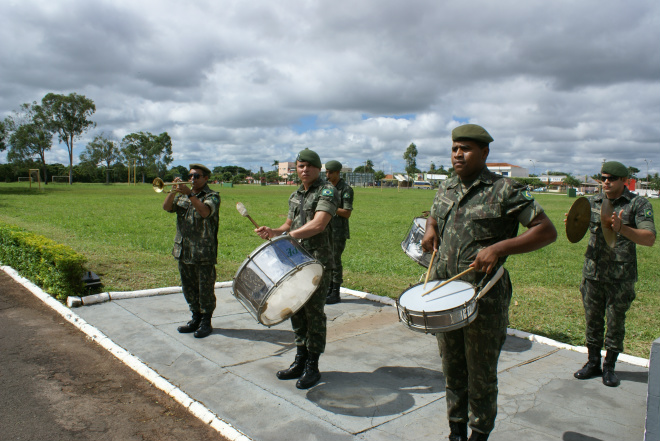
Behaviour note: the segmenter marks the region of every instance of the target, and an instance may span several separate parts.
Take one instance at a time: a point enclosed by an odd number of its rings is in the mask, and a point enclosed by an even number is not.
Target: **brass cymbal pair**
[[[568,240],[572,243],[578,243],[584,236],[589,226],[591,215],[591,207],[587,197],[579,197],[572,205],[566,219],[566,233]],[[606,242],[613,249],[616,242],[616,234],[611,227],[611,219],[614,209],[609,199],[604,198],[601,208],[601,229]]]

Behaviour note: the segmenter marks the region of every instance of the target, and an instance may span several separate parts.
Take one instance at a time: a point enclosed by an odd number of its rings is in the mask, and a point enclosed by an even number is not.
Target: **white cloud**
[[[403,169],[403,153],[410,142],[418,144],[418,166],[449,165],[450,129],[465,121],[483,124],[494,136],[490,160],[509,162],[538,171],[559,170],[579,174],[596,172],[603,159],[615,159],[644,170],[649,159],[651,172],[660,170],[660,4],[650,0],[632,2],[565,1],[447,1],[415,0],[255,1],[98,1],[70,0],[54,2],[27,0],[0,3],[0,115],[7,115],[25,102],[39,101],[47,92],[82,94],[95,101],[97,127],[76,144],[75,157],[96,133],[106,132],[118,138],[137,131],[168,132],[172,137],[176,165],[199,161],[214,165],[236,164],[251,168],[270,167],[273,160],[288,161],[303,147],[316,148],[323,160],[338,159],[355,167],[368,159],[386,171]],[[47,160],[65,163],[69,160],[56,147]]]

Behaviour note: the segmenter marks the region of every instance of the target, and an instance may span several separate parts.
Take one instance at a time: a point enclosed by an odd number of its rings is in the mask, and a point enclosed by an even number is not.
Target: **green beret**
[[[606,173],[615,176],[624,178],[628,177],[628,170],[622,163],[615,161],[610,161],[604,163],[601,170],[601,173]]]
[[[189,164],[189,169],[193,169],[202,170],[205,177],[206,176],[210,176],[211,172],[211,170],[207,168],[207,167],[203,165],[198,163],[193,163],[195,164]]]
[[[333,172],[337,171],[341,171],[342,167],[342,165],[339,161],[333,160],[332,161],[328,161],[325,165],[326,170],[329,171]]]
[[[306,148],[298,153],[296,160],[302,162],[307,162],[311,165],[316,167],[320,169],[322,168],[322,164],[320,158],[318,154],[312,150]]]
[[[482,127],[478,125],[472,124],[466,124],[461,126],[454,128],[452,132],[452,140],[455,141],[461,139],[468,139],[477,141],[483,143],[488,144],[494,141],[490,134]]]

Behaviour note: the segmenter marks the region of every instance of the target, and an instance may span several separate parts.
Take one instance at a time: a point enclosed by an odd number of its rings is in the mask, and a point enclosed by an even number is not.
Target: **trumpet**
[[[154,191],[158,193],[163,192],[164,188],[164,187],[185,184],[185,182],[184,181],[176,182],[170,182],[166,183],[161,179],[157,177],[157,178],[154,179],[152,184]],[[172,193],[173,191],[171,190],[167,193]]]

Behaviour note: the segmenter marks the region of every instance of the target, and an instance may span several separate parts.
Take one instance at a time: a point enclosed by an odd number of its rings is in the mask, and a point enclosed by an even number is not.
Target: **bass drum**
[[[277,324],[291,317],[305,304],[320,284],[324,270],[323,265],[315,259],[291,236],[286,235],[277,237],[257,248],[243,263],[237,272],[233,281],[232,292],[236,298],[259,323],[269,327]]]

